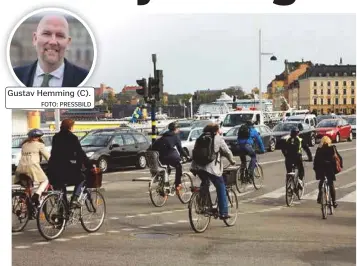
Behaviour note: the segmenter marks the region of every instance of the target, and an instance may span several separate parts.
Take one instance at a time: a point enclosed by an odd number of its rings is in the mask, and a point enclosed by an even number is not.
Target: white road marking
[[[143,229],[147,229],[151,227],[149,226],[139,226],[138,228]]]
[[[36,245],[47,245],[51,243],[52,242],[37,242],[32,244]]]
[[[160,227],[164,225],[161,224],[154,224],[150,225],[150,227]]]
[[[14,235],[12,236],[19,235],[23,234],[23,232],[15,232],[11,234]]]
[[[136,229],[132,228],[124,228],[121,230],[126,231],[132,231]]]
[[[147,214],[138,214],[135,216],[140,217],[144,217],[149,215]]]
[[[38,229],[28,229],[27,231],[31,232],[38,231]]]
[[[177,223],[172,222],[166,222],[162,224],[167,225],[173,225]]]
[[[91,233],[88,235],[93,236],[100,236],[105,234],[103,233],[97,232],[95,233]]]
[[[110,233],[120,233],[120,231],[114,230],[111,230],[106,232]]]
[[[313,190],[313,191],[309,193],[304,195],[303,198],[305,200],[317,200],[318,193],[318,189],[317,189]]]
[[[187,220],[180,220],[176,222],[180,223],[186,223],[190,221]]]
[[[108,219],[113,220],[118,220],[120,218],[116,217],[111,217]]]
[[[53,241],[62,242],[70,241],[70,239],[62,238],[61,238],[60,239],[56,239]]]
[[[79,235],[81,236],[76,236],[70,237],[73,239],[79,239],[88,237],[88,235]]]
[[[354,202],[355,204],[356,200],[356,191],[354,191],[346,195],[342,198],[337,200],[337,202]]]
[[[356,182],[353,182],[348,184],[335,188],[337,189],[335,190],[339,189],[343,189],[351,187],[356,185]]]
[[[15,246],[16,249],[25,249],[30,248],[30,246]]]

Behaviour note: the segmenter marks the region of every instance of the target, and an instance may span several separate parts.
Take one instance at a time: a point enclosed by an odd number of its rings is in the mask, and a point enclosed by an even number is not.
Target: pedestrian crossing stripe
[[[350,193],[341,198],[342,199],[337,200],[337,202],[354,202],[355,204],[356,200],[356,191],[354,191]]]

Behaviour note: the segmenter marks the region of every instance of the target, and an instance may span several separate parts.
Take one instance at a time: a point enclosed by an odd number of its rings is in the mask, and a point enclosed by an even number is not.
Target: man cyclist
[[[303,139],[299,137],[299,128],[295,127],[291,129],[290,137],[286,139],[282,146],[282,152],[285,158],[285,164],[287,173],[291,173],[293,164],[298,168],[299,178],[298,182],[302,189],[302,181],[304,177],[304,169],[302,157],[302,149],[304,149],[307,154],[309,160],[311,163],[313,159],[312,156],[311,151],[308,146],[303,140]]]
[[[241,162],[241,166],[242,164],[241,170],[244,171],[246,164],[246,155],[250,156],[251,160],[249,165],[248,170],[249,177],[252,177],[254,173],[254,169],[256,164],[256,154],[253,145],[255,140],[257,141],[260,149],[261,153],[265,153],[265,150],[262,139],[257,131],[253,126],[253,123],[250,121],[246,121],[246,124],[241,125],[238,132],[238,136],[237,140],[239,155]]]
[[[178,123],[173,122],[168,125],[169,131],[165,132],[160,139],[156,140],[152,146],[152,150],[155,150],[159,152],[159,159],[162,164],[166,165],[170,165],[176,169],[175,178],[175,182],[176,192],[178,193],[181,188],[182,167],[181,162],[181,157],[185,157],[189,159],[189,157],[185,151],[182,147],[180,138],[177,134],[179,131]]]

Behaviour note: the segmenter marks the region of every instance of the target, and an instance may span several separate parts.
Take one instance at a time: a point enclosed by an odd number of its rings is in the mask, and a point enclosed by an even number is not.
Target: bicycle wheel
[[[44,238],[48,240],[52,240],[57,238],[61,235],[65,228],[66,222],[66,214],[68,211],[67,205],[64,200],[59,198],[59,194],[53,193],[46,196],[43,201],[39,208],[37,218],[37,226],[40,233]]]
[[[186,204],[189,202],[192,195],[191,187],[193,187],[193,182],[190,174],[186,172],[184,172],[182,176],[181,181],[182,188],[178,194],[178,197],[181,202],[181,203]]]
[[[286,203],[289,208],[292,204],[294,199],[294,184],[293,177],[289,175],[287,179],[286,186]]]
[[[247,186],[247,182],[245,182],[244,177],[244,173],[241,173],[241,168],[240,166],[237,170],[236,175],[236,183],[235,185],[238,192],[241,193],[245,192]]]
[[[98,231],[104,222],[106,214],[106,203],[104,198],[102,194],[97,190],[91,190],[87,189],[87,196],[85,201],[81,202],[80,217],[80,221],[83,229],[90,233]]]
[[[30,214],[31,216],[31,211],[29,205],[29,200],[26,193],[18,191],[19,192],[13,192],[12,195],[12,232],[19,232],[23,230],[26,226],[29,220]]]
[[[206,200],[202,197],[200,192],[194,192],[192,196],[188,206],[189,210],[189,218],[190,224],[193,230],[197,233],[201,233],[205,231],[207,229],[211,219],[211,215],[207,214],[206,209],[208,208],[205,204],[207,200]],[[197,218],[194,218],[195,213],[197,216]],[[202,219],[202,223],[200,223],[200,219]]]
[[[253,179],[253,184],[256,190],[258,190],[262,187],[264,178],[263,171],[262,167],[258,164],[257,164],[254,170]]]
[[[163,207],[166,202],[168,197],[164,190],[164,185],[162,179],[159,175],[157,175],[153,177],[149,184],[149,193],[150,199],[154,206],[159,207]]]
[[[304,194],[305,190],[305,181],[303,178],[302,183],[302,188],[300,189],[299,190],[297,194],[298,200],[301,200]]]
[[[327,219],[327,204],[328,200],[327,202],[328,197],[327,193],[326,186],[324,183],[322,187],[321,191],[322,189],[321,196],[321,205],[322,217],[323,219]]]
[[[330,191],[329,190],[328,196],[328,200],[329,212],[330,210],[329,214],[332,215],[333,215],[334,211],[333,202],[332,204],[332,199]]]
[[[223,220],[226,225],[229,226],[233,226],[236,222],[238,215],[238,199],[237,195],[233,189],[227,189],[228,207],[228,213],[231,217],[231,218]]]

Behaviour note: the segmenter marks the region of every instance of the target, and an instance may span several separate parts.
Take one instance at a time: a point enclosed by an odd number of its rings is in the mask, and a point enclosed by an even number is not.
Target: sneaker
[[[34,207],[38,207],[40,203],[39,200],[39,194],[35,193],[31,198],[32,203],[36,206]]]
[[[224,215],[220,215],[220,219],[223,220],[225,220],[230,218],[232,217],[228,214],[222,214]]]
[[[333,202],[333,207],[336,208],[337,208],[338,204],[335,202]]]
[[[72,207],[70,208],[80,208],[81,206],[79,202],[78,201],[78,196],[73,196],[70,206]]]

